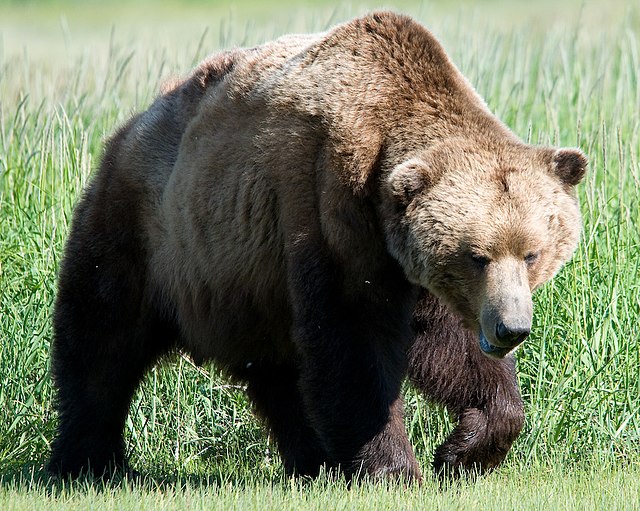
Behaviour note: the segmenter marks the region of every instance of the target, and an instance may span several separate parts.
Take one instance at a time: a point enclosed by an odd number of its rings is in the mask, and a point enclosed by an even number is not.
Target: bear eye
[[[536,261],[538,258],[540,254],[539,250],[538,252],[532,253],[527,254],[524,258],[525,263],[529,266],[533,265]]]
[[[482,269],[484,269],[491,261],[489,257],[474,254],[470,254],[470,257],[474,264],[478,267]]]

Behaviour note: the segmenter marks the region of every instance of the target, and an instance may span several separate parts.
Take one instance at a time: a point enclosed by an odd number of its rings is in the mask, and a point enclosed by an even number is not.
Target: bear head
[[[585,173],[587,160],[578,149],[556,149],[529,145],[518,142],[479,146],[464,140],[450,139],[416,153],[391,169],[384,184],[385,232],[389,250],[402,266],[408,279],[435,294],[455,312],[466,326],[478,333],[481,351],[492,357],[504,357],[528,336],[532,322],[532,292],[552,277],[571,256],[577,245],[581,229],[581,217],[574,189]]]

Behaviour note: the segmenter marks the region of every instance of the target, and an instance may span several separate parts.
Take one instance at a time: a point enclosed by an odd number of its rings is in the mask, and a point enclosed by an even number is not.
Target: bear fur
[[[390,13],[377,13],[351,21],[323,34],[285,37],[259,47],[219,53],[204,61],[188,79],[168,86],[147,111],[132,118],[108,141],[102,162],[76,209],[59,276],[52,348],[52,374],[57,393],[58,428],[49,465],[53,472],[76,475],[87,469],[99,474],[125,466],[122,430],[132,396],[145,372],[165,354],[181,349],[197,363],[212,360],[232,378],[246,383],[248,394],[271,430],[288,473],[316,475],[321,466],[338,467],[348,475],[362,474],[418,479],[422,476],[404,427],[401,385],[407,375],[430,399],[449,407],[460,424],[435,454],[436,471],[487,470],[501,462],[523,425],[523,412],[511,351],[530,332],[532,291],[555,274],[577,246],[581,220],[573,189],[585,173],[586,159],[578,150],[527,146],[495,118],[428,31],[410,18]]]

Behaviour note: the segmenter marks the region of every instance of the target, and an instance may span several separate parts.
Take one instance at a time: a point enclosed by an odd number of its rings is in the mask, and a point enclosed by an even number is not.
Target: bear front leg
[[[459,320],[432,295],[424,291],[414,315],[414,327],[418,333],[409,353],[409,375],[414,385],[424,392],[429,399],[444,406],[457,417],[458,423],[448,438],[435,452],[434,469],[439,476],[456,476],[465,471],[482,473],[497,467],[504,459],[512,444],[519,434],[524,424],[524,414],[515,371],[515,359],[511,356],[501,359],[491,359],[484,355],[479,348],[477,335],[460,325]]]
[[[421,480],[421,471],[406,433],[404,422],[404,402],[400,396],[390,406],[388,419],[382,431],[379,433],[360,450],[353,468],[357,471],[363,469],[374,478],[390,477],[411,480]]]
[[[331,357],[303,355],[305,361],[301,375],[300,386],[305,410],[331,465],[340,467],[349,478],[362,476],[399,478],[409,480],[421,480],[421,473],[407,435],[403,420],[403,404],[400,394],[401,377],[395,378],[396,368],[375,367],[377,355],[372,356],[364,351],[347,355],[345,350],[340,353],[330,349]]]
[[[294,366],[261,362],[253,362],[237,374],[247,382],[247,392],[254,405],[257,414],[265,420],[276,442],[287,475],[307,476],[316,477],[323,465],[328,464],[328,455],[322,447],[318,436],[309,422],[298,387],[298,373]]]
[[[407,362],[406,353],[412,338],[410,320],[416,296],[415,289],[407,283],[398,267],[394,264],[385,267],[370,280],[361,279],[366,291],[360,292],[354,285],[348,296],[343,291],[344,283],[339,270],[320,250],[296,254],[301,257],[290,264],[289,285],[294,315],[293,339],[299,353],[300,367],[299,386],[307,416],[332,464],[339,465],[348,477],[367,475],[374,477],[397,477],[409,480],[421,478],[420,470],[407,436],[402,417],[401,385],[406,373]]]

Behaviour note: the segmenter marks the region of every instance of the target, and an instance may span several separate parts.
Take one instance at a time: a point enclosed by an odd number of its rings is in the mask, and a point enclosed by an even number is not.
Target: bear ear
[[[565,184],[571,186],[577,185],[583,178],[588,164],[588,160],[582,151],[575,149],[562,148],[555,151],[552,162],[553,170],[556,176]]]
[[[432,184],[428,174],[428,170],[426,164],[421,160],[415,158],[404,162],[393,169],[389,175],[388,182],[392,195],[406,207],[420,192],[428,187]]]

